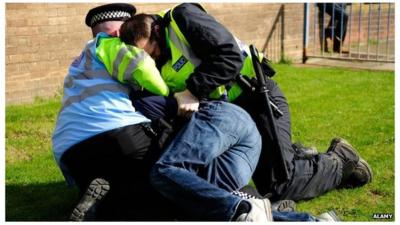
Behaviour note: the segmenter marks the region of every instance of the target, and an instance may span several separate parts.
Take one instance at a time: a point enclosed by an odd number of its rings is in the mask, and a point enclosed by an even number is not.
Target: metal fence
[[[303,61],[310,57],[345,59],[368,61],[394,62],[395,58],[395,43],[394,12],[395,8],[393,3],[321,3],[315,4],[305,3],[304,14],[304,54]]]

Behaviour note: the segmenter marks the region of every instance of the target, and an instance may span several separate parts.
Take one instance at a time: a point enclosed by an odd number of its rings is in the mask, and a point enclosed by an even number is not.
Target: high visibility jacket
[[[129,98],[130,88],[126,83],[113,78],[109,73],[104,65],[96,56],[96,48],[99,44],[100,39],[108,37],[105,33],[99,33],[95,39],[87,44],[80,56],[71,65],[64,82],[64,94],[62,102],[62,107],[58,116],[56,125],[52,139],[52,145],[55,158],[62,170],[64,168],[60,164],[61,157],[66,150],[78,143],[93,136],[107,131],[126,126],[151,121],[135,110]],[[135,62],[130,62],[126,66],[134,71],[135,66]],[[118,77],[122,77],[118,72]]]
[[[189,43],[181,31],[173,16],[173,8],[166,13],[169,13],[170,22],[165,29],[167,45],[171,52],[171,58],[161,67],[161,75],[169,87],[172,92],[179,92],[184,90],[186,86],[185,81],[194,70],[201,63],[201,59],[197,58]],[[242,52],[244,64],[243,65],[240,72],[243,75],[250,77],[254,77],[255,75],[250,52],[249,47],[236,38],[238,46]],[[242,93],[242,89],[234,82],[227,92],[229,101],[233,101]],[[224,86],[220,86],[210,94],[209,98],[218,98],[225,93],[227,88]],[[165,12],[158,14],[165,17]],[[263,59],[261,54],[258,60]]]
[[[145,89],[153,94],[158,95],[166,96],[169,94],[169,90],[166,84],[162,78],[156,66],[154,61],[144,50],[124,43],[118,38],[100,38],[99,43],[96,49],[96,53],[98,58],[105,66],[110,75],[115,79],[125,84],[128,84],[141,89]]]

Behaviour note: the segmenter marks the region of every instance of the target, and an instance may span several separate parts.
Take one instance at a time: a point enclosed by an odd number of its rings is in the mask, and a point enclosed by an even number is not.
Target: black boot
[[[339,187],[344,188],[353,188],[362,186],[372,181],[372,176],[373,176],[371,168],[366,161],[362,159],[352,145],[348,143],[345,139],[339,138],[334,138],[331,142],[331,144],[326,153],[331,153],[341,159],[343,163],[343,169],[342,180]]]
[[[110,188],[109,182],[101,178],[97,178],[92,181],[78,204],[74,209],[70,217],[71,221],[91,221],[95,220],[96,214],[96,209],[99,203],[103,200],[105,196],[108,192]]]

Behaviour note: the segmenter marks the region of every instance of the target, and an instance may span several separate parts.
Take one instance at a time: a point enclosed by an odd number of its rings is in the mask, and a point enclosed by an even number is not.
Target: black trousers
[[[158,144],[157,139],[149,130],[149,124],[138,124],[124,127],[109,131],[95,136],[75,145],[65,152],[61,159],[68,169],[75,181],[82,195],[92,180],[96,178],[103,178],[110,182],[110,190],[103,201],[100,205],[97,212],[98,220],[111,220],[115,221],[134,220],[149,220],[153,221],[162,220],[170,220],[174,218],[174,206],[154,190],[150,184],[148,178],[149,170],[161,153]]]
[[[280,180],[274,172],[274,168],[277,164],[277,159],[271,151],[270,146],[271,141],[268,136],[261,132],[263,126],[268,126],[260,115],[260,109],[261,105],[258,99],[250,94],[244,94],[237,99],[236,103],[246,109],[255,121],[262,136],[263,142],[262,151],[258,165],[252,177],[258,191],[263,195],[269,194],[271,201],[283,199],[290,199],[294,200],[309,199],[320,195],[337,187],[340,183],[342,175],[342,162],[335,157],[332,157],[330,153],[325,153],[319,154],[311,159],[303,159],[296,156],[296,152],[292,146],[291,133],[291,122],[289,108],[286,98],[274,80],[268,79],[267,84],[269,94],[273,101],[283,113],[283,116],[275,119],[278,134],[283,152],[284,159],[289,171],[289,179],[284,181]]]

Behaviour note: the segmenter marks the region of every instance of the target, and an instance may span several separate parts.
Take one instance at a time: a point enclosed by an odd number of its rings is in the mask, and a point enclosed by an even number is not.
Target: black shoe
[[[296,208],[296,203],[292,200],[280,200],[276,202],[273,202],[271,206],[271,207],[273,211],[284,212],[294,212]]]
[[[331,143],[327,151],[328,153],[331,152],[335,153],[338,157],[344,161],[351,161],[358,162],[359,160],[359,155],[351,144],[348,143],[345,139],[338,137],[331,139]]]
[[[100,178],[95,178],[90,184],[88,188],[78,204],[74,209],[70,217],[70,220],[75,221],[90,221],[95,219],[96,208],[98,205],[108,192],[110,188],[108,181]]]
[[[345,139],[339,138],[334,138],[331,142],[331,144],[327,152],[332,153],[342,160],[343,164],[343,171],[341,185],[340,183],[339,187],[349,188],[352,188],[362,186],[372,181],[372,170],[366,161],[362,159],[352,145],[349,144]]]
[[[350,188],[359,187],[369,183],[372,181],[373,177],[372,169],[371,168],[367,162],[361,158],[360,159],[355,168],[348,178],[347,178],[345,182],[342,182],[342,187],[346,188]]]

